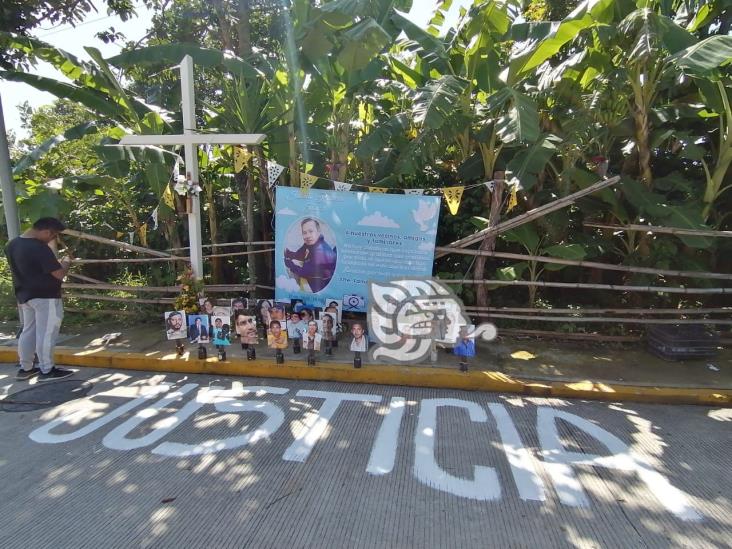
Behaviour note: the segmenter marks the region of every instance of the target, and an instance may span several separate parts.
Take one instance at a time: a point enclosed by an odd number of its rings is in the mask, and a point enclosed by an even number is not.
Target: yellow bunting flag
[[[369,192],[376,193],[386,193],[388,190],[388,188],[380,187],[370,186],[369,187],[368,186]]]
[[[463,193],[465,186],[456,186],[454,187],[447,187],[442,189],[443,194],[447,202],[451,215],[456,215],[460,204]]]
[[[116,239],[119,239],[124,236],[125,233],[123,232],[117,231],[115,235]]]
[[[318,181],[318,177],[313,175],[300,172],[300,187],[302,195],[308,195],[310,188]]]
[[[512,209],[518,205],[517,190],[518,192],[518,184],[514,184],[511,188],[511,192],[508,203],[507,207],[506,212],[510,212]]]
[[[166,185],[165,189],[163,193],[163,200],[166,205],[171,209],[175,209],[175,202],[173,194],[169,185]]]
[[[249,161],[252,155],[246,148],[238,146],[234,148],[234,165],[235,173],[239,173],[245,168]]]
[[[146,232],[147,234],[147,226],[146,224],[142,224],[139,228],[138,232],[140,237],[140,240],[143,246],[147,246]]]

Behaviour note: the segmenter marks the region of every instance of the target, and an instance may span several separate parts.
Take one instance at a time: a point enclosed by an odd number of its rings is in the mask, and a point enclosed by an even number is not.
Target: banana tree
[[[25,83],[60,98],[73,101],[84,107],[96,121],[75,126],[41,144],[16,163],[14,176],[22,179],[22,173],[60,143],[95,133],[99,134],[101,145],[113,145],[123,134],[131,132],[149,134],[164,133],[172,129],[170,116],[164,111],[147,104],[126,90],[97,49],[89,47],[85,48],[92,61],[86,62],[65,51],[33,38],[16,36],[10,33],[0,33],[0,44],[7,49],[19,51],[33,61],[41,60],[49,63],[61,72],[69,81],[64,81],[17,71],[0,71],[0,79]],[[146,155],[133,165],[143,173],[157,173],[163,170],[168,171],[170,162],[159,154]],[[104,166],[102,175],[111,175],[106,171],[107,165],[120,161],[118,153],[107,147],[98,147],[97,151]],[[130,164],[123,160],[124,169],[119,165],[114,177],[129,177]],[[164,205],[160,206],[159,219],[166,222],[174,213]],[[131,216],[130,225],[141,234],[145,234],[140,221]],[[157,185],[157,200],[162,197],[164,186]],[[130,203],[133,197],[126,197]],[[93,177],[86,182],[95,181]],[[96,181],[107,181],[102,178]]]

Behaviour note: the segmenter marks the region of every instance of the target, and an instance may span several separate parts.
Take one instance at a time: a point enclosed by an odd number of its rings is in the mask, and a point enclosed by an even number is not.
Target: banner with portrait
[[[441,199],[436,196],[330,191],[313,189],[304,197],[298,188],[277,187],[276,194],[275,266],[276,284],[275,299],[300,299],[311,307],[324,307],[326,299],[342,299],[343,311],[365,312],[367,304],[367,282],[372,281],[386,281],[399,278],[432,276],[435,243]]]

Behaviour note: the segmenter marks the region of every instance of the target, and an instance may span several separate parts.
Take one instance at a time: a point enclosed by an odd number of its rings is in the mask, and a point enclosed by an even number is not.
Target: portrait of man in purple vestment
[[[303,291],[320,292],[329,284],[335,272],[337,259],[337,249],[326,241],[321,229],[321,221],[311,217],[307,217],[300,222],[303,244],[300,248],[294,251],[286,248],[284,255],[285,264]]]

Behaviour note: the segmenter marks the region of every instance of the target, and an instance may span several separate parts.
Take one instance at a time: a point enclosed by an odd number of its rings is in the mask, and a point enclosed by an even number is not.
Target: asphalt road
[[[685,406],[668,406],[539,399],[474,392],[365,385],[81,369],[74,378],[48,385],[14,381],[14,367],[3,365],[0,374],[0,548],[199,547],[679,547],[729,547],[732,542],[732,410]]]

